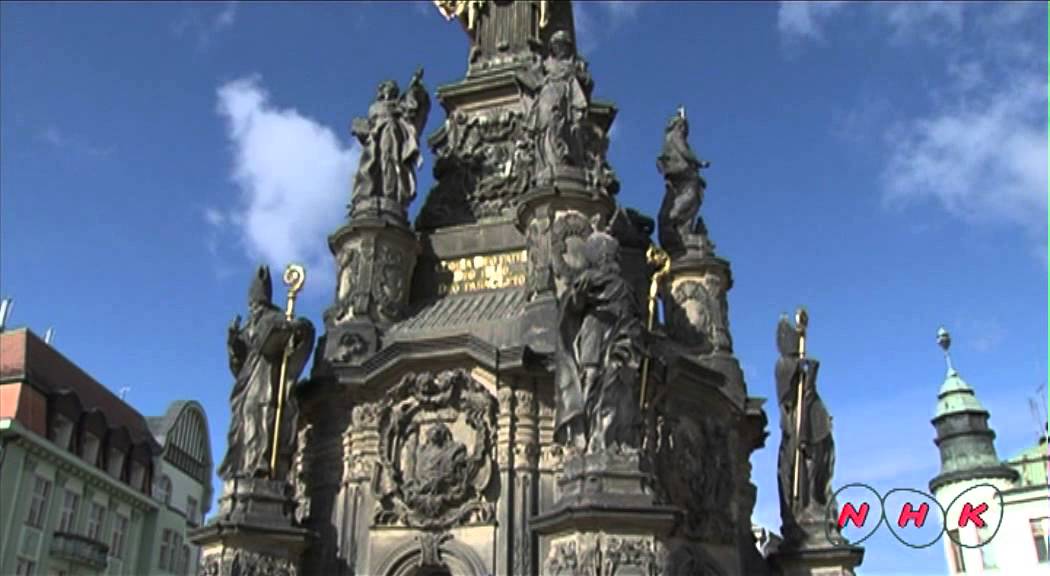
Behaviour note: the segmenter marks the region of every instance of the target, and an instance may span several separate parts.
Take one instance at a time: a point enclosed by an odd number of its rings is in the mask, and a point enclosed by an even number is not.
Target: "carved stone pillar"
[[[582,241],[591,233],[595,222],[607,225],[615,207],[613,199],[606,195],[589,191],[584,185],[567,182],[558,186],[543,187],[522,199],[517,212],[517,227],[525,234],[528,257],[526,286],[529,297],[523,321],[524,342],[536,352],[549,353],[554,352],[557,327],[557,298],[565,288],[567,269],[564,256],[567,244]]]
[[[503,382],[504,386],[498,389],[497,394],[498,407],[496,439],[495,449],[500,485],[510,487],[514,484],[513,467],[514,440],[513,436],[514,414],[514,391],[510,382]],[[510,528],[499,530],[499,552],[496,559],[496,572],[500,574],[512,574],[514,544],[513,537],[515,508],[510,496],[514,490],[503,490],[497,504],[497,517],[501,526]]]
[[[701,363],[724,374],[727,381],[729,394],[742,409],[746,399],[746,390],[742,371],[733,353],[729,324],[727,295],[733,283],[729,262],[715,256],[702,255],[695,250],[673,259],[669,278],[662,288],[662,299],[665,305],[667,330],[670,337],[694,353]]]
[[[535,538],[529,527],[529,520],[537,511],[537,500],[538,492],[536,484],[539,452],[538,437],[539,433],[535,394],[530,386],[514,390],[514,407],[515,423],[513,468],[514,472],[514,501],[515,518],[513,544],[513,574],[530,575],[534,572]]]
[[[329,246],[337,262],[338,274],[335,303],[325,312],[326,334],[320,356],[315,363],[314,376],[324,372],[333,364],[360,362],[379,349],[381,332],[392,323],[402,319],[407,312],[412,277],[420,247],[416,237],[408,227],[393,225],[381,219],[356,218],[329,237]]]

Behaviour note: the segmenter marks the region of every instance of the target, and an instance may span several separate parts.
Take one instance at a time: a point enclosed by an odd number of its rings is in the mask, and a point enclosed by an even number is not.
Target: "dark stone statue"
[[[780,355],[775,370],[782,436],[778,456],[778,484],[780,499],[783,537],[788,545],[814,544],[827,545],[826,533],[834,538],[838,535],[831,482],[834,466],[834,444],[832,434],[832,419],[816,390],[817,373],[820,363],[814,359],[799,357],[799,331],[783,316],[777,327],[777,344]],[[801,430],[796,434],[798,389],[804,374],[805,380],[802,397]],[[801,451],[797,497],[793,494],[796,447]],[[829,502],[834,509],[828,514]]]
[[[566,165],[583,166],[587,161],[584,146],[585,131],[584,124],[588,111],[590,95],[593,84],[585,63],[576,56],[570,35],[564,31],[558,31],[551,36],[549,55],[537,68],[521,76],[521,80],[530,88],[538,87],[538,92],[528,112],[525,125],[535,144],[535,167],[537,182],[548,183],[553,180],[557,167]]]
[[[706,244],[707,232],[702,219],[698,216],[707,182],[700,176],[699,170],[710,167],[710,162],[697,158],[688,142],[689,126],[683,108],[668,121],[662,151],[657,160],[658,169],[665,179],[665,194],[659,213],[659,237],[662,247],[670,253],[681,253],[691,239]]]
[[[269,268],[260,266],[249,290],[249,318],[245,327],[240,325],[241,319],[238,315],[228,328],[228,350],[231,373],[237,378],[231,394],[231,418],[226,455],[218,470],[223,479],[283,477],[287,474],[295,444],[297,410],[290,389],[303,369],[312,350],[314,339],[314,329],[310,321],[304,318],[288,321],[283,311],[272,303],[272,286]],[[290,338],[293,345],[286,369],[285,394],[280,427],[278,470],[271,471],[271,456],[279,390],[280,367]]]
[[[429,95],[422,83],[423,70],[419,69],[414,73],[405,93],[401,94],[396,82],[390,80],[380,83],[375,101],[369,108],[368,117],[354,119],[351,129],[362,145],[362,153],[354,182],[352,204],[354,213],[365,205],[382,206],[391,203],[405,212],[416,194],[416,170],[421,162],[420,135],[426,123],[430,107]]]
[[[577,270],[560,300],[559,349],[557,353],[556,387],[557,391],[556,435],[559,441],[591,454],[615,447],[637,447],[639,438],[638,406],[643,329],[636,295],[620,269],[620,247],[617,239],[602,230],[590,234],[585,242],[572,245],[565,258],[567,263],[582,263],[582,269]]]

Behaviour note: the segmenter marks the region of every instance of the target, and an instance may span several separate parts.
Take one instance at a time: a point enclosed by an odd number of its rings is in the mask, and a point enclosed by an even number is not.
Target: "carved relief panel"
[[[443,529],[466,522],[489,522],[493,519],[494,505],[486,491],[493,479],[496,399],[464,370],[448,370],[437,374],[425,373],[407,375],[380,401],[378,414],[379,460],[373,490],[377,500],[375,523],[431,529]]]
[[[655,452],[655,463],[658,485],[664,499],[668,502],[683,508],[686,512],[683,527],[686,536],[707,542],[728,544],[735,541],[732,510],[734,504],[736,471],[731,454],[730,428],[721,419],[706,415],[695,418],[672,416],[663,419],[658,428]]]

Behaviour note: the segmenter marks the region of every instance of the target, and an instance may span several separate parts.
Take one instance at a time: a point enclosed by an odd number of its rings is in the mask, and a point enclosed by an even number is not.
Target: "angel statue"
[[[370,105],[367,118],[354,118],[351,131],[361,143],[362,149],[358,170],[354,178],[351,208],[352,215],[366,206],[377,210],[390,204],[404,215],[416,194],[416,171],[422,163],[419,141],[429,113],[430,105],[429,95],[422,83],[423,69],[419,67],[413,75],[403,95],[395,81],[387,80],[379,85],[375,101]]]

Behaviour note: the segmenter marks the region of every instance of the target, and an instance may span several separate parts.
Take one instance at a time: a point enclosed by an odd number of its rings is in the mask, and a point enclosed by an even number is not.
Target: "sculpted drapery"
[[[831,482],[835,459],[831,417],[816,390],[816,385],[819,362],[813,359],[800,357],[798,332],[785,317],[778,322],[777,343],[780,355],[775,370],[782,436],[778,456],[778,483],[785,540],[797,541],[824,536],[824,530],[817,528],[826,519],[829,503],[834,506]],[[797,417],[798,387],[805,372],[805,383],[802,398],[802,427],[796,434]],[[794,496],[794,472],[796,447],[801,448],[798,497]],[[832,525],[829,534],[838,534]],[[833,525],[836,519],[832,513],[830,521]]]
[[[421,162],[420,137],[428,116],[430,107],[429,96],[421,81],[423,72],[420,68],[414,74],[404,94],[401,94],[396,82],[387,80],[380,84],[375,101],[370,105],[367,118],[358,118],[353,121],[351,131],[360,140],[362,151],[354,182],[352,203],[356,206],[361,200],[373,197],[382,197],[396,202],[405,210],[416,195],[416,170]]]
[[[528,112],[526,123],[536,145],[536,175],[539,182],[548,182],[553,179],[556,167],[566,165],[580,165],[584,159],[582,126],[587,114],[592,83],[584,62],[576,58],[570,37],[565,31],[559,31],[552,35],[550,42],[550,54],[540,66],[529,75],[522,76],[526,84],[538,85],[539,90]]]
[[[249,318],[247,324],[241,328],[239,315],[231,324],[228,333],[228,349],[230,369],[236,380],[230,397],[231,415],[227,451],[218,471],[224,480],[239,477],[283,477],[287,472],[295,443],[297,411],[291,391],[294,382],[305,366],[313,345],[314,329],[310,322],[303,318],[288,322],[283,311],[272,304],[272,285],[268,268],[260,266],[252,283],[249,294]],[[287,366],[285,392],[280,429],[278,469],[271,472],[271,460],[279,384],[280,366],[289,338],[294,344]]]
[[[585,267],[575,275],[560,302],[559,345],[557,356],[556,385],[558,393],[556,408],[556,434],[560,441],[590,453],[600,452],[610,447],[638,447],[638,420],[639,368],[641,363],[643,330],[636,296],[620,270],[618,241],[607,233],[599,231],[591,234],[582,246],[583,256],[569,259],[585,262]]]

